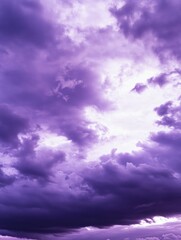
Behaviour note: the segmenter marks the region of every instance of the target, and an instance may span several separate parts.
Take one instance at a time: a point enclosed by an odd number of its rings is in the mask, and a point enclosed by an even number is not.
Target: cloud
[[[163,104],[156,108],[155,109],[155,110],[160,117],[161,119],[157,121],[157,124],[160,125],[168,127],[174,129],[180,129],[181,125],[180,118],[180,109],[181,105],[180,104],[180,99],[179,102],[176,104],[175,104],[171,101],[169,101]]]
[[[154,49],[156,53],[164,55],[167,51],[180,60],[180,53],[179,49],[180,41],[180,34],[181,18],[178,10],[180,6],[180,1],[176,0],[172,1],[166,0],[167,1],[162,0],[158,1],[152,1],[148,5],[146,1],[135,2],[133,1],[128,1],[120,8],[116,7],[111,9],[112,14],[116,17],[120,29],[127,37],[131,37],[135,39],[143,38],[147,35],[152,34],[148,41],[152,40]]]
[[[167,102],[164,104],[163,104],[160,106],[156,108],[155,109],[155,110],[159,116],[163,116],[169,113],[169,110],[172,104],[172,103],[173,102],[169,101]]]
[[[154,78],[150,78],[148,81],[148,84],[157,85],[161,87],[162,87],[168,83],[167,79],[166,78],[167,74],[163,73],[165,74],[160,74],[160,75]]]
[[[28,1],[19,1],[18,4],[15,0],[6,1],[2,0],[0,4],[1,13],[0,16],[0,28],[1,44],[19,44],[24,43],[33,45],[39,47],[45,47],[51,43],[52,43],[54,34],[53,33],[53,27],[43,16],[42,12],[43,10],[39,2],[39,1],[30,0]]]
[[[2,26],[0,32],[2,36],[1,44],[2,46],[1,67],[0,71],[1,81],[0,85],[2,92],[0,99],[3,104],[11,105],[19,115],[25,115],[30,125],[30,130],[34,129],[37,124],[41,126],[42,124],[53,131],[58,131],[59,134],[65,135],[77,144],[81,144],[85,141],[85,145],[95,141],[97,137],[95,132],[89,128],[89,121],[85,120],[84,109],[89,106],[94,107],[106,112],[111,106],[110,101],[106,99],[103,89],[103,84],[100,80],[100,74],[91,62],[87,61],[84,62],[79,58],[83,51],[66,35],[63,25],[55,23],[53,15],[47,13],[45,18],[45,11],[44,6],[38,1],[23,1],[17,2],[13,0],[10,1],[1,1],[0,6],[2,9],[0,17]],[[58,36],[58,42],[54,41]]]
[[[16,152],[15,155],[17,159],[16,163],[12,166],[17,170],[18,170],[20,174],[22,174],[25,178],[36,179],[43,183],[44,181],[45,185],[49,180],[49,179],[52,175],[53,174],[52,169],[57,163],[60,163],[65,160],[65,155],[62,151],[58,151],[54,152],[48,149],[43,149],[37,153],[35,149],[36,149],[38,143],[39,137],[36,135],[32,135],[31,137],[23,139],[21,144],[19,148]]]
[[[174,12],[180,3],[176,1],[170,2],[164,1],[155,2],[151,7],[131,1],[127,1],[122,8],[115,8],[111,10],[118,22],[120,28],[118,32],[107,15],[108,19],[96,27],[92,27],[92,22],[80,25],[72,17],[71,21],[76,25],[72,29],[63,13],[59,18],[56,13],[56,8],[47,8],[45,3],[33,0],[19,1],[11,0],[7,1],[0,1],[0,45],[1,56],[0,75],[1,79],[0,84],[1,91],[0,98],[0,140],[2,152],[0,170],[0,234],[7,234],[18,237],[33,237],[43,239],[48,234],[66,234],[90,226],[98,228],[105,228],[115,225],[127,225],[138,224],[144,219],[149,223],[154,216],[169,216],[181,213],[180,201],[181,171],[180,157],[181,153],[180,147],[181,141],[180,126],[180,104],[168,99],[154,110],[159,118],[158,125],[167,128],[150,134],[147,140],[139,144],[138,150],[127,153],[123,150],[115,151],[114,141],[114,134],[119,126],[120,137],[124,142],[131,141],[127,135],[127,130],[134,129],[131,125],[135,120],[136,114],[144,120],[144,113],[140,113],[140,103],[147,109],[147,103],[137,102],[137,95],[129,100],[129,96],[124,91],[130,88],[129,79],[132,75],[131,70],[132,62],[126,69],[127,59],[134,57],[133,64],[136,58],[134,52],[137,45],[130,46],[130,41],[120,35],[122,30],[127,38],[142,39],[150,32],[156,39],[154,43],[154,50],[160,53],[165,49],[180,59],[179,49],[176,55],[176,44],[180,42],[180,33],[175,30],[180,27],[178,11]],[[173,73],[180,77],[179,69],[171,71],[162,71],[148,80],[146,84],[137,83],[132,90],[141,93],[151,86],[159,86],[159,92],[163,91],[164,87],[170,84]],[[71,4],[63,3],[64,8],[70,8],[71,18],[77,5]],[[178,22],[172,30],[166,19],[174,23]],[[106,7],[106,14],[110,13],[107,5],[101,3],[99,8]],[[136,134],[139,142],[141,133],[147,130],[141,127],[141,131]],[[51,142],[54,135],[57,137],[55,146]],[[106,136],[101,137],[100,130],[101,126]],[[106,154],[108,144],[109,149],[113,149],[111,154]],[[119,71],[123,70],[127,73],[123,77]],[[128,121],[129,129],[124,128],[124,121],[126,127]],[[127,138],[121,138],[124,131]],[[78,9],[83,5],[77,2]],[[134,49],[133,53],[128,54],[129,50]],[[115,110],[117,104],[122,107]],[[91,4],[86,2],[86,8]],[[115,107],[111,100],[115,100]],[[95,16],[99,15],[96,9]],[[135,108],[129,107],[135,104]],[[116,123],[112,122],[112,116]],[[91,11],[95,12],[92,6]],[[173,36],[168,35],[173,32]]]
[[[136,238],[136,240],[160,240],[160,238],[156,237],[148,237],[144,238]]]
[[[177,240],[180,240],[181,238],[181,236],[179,235],[177,235],[173,233],[168,233],[170,234],[165,234],[162,236],[163,240],[175,240],[173,239]]]
[[[0,108],[0,138],[1,144],[5,144],[11,146],[17,146],[18,142],[19,142],[18,138],[18,134],[27,132],[28,126],[28,120],[14,113],[6,106],[1,105]]]
[[[71,166],[71,161],[68,170],[68,177],[65,168],[57,175],[53,177],[51,181],[43,187],[39,181],[26,181],[26,176],[45,176],[49,173],[54,160],[51,162],[42,159],[45,163],[42,169],[41,162],[37,163],[36,168],[32,167],[33,163],[33,159],[31,155],[32,162],[29,164],[26,159],[20,163],[19,168],[24,177],[17,181],[13,187],[9,187],[3,195],[1,201],[5,207],[0,208],[3,221],[0,220],[0,227],[13,231],[20,231],[26,233],[44,233],[66,232],[88,226],[101,227],[116,225],[127,225],[139,223],[140,220],[157,216],[168,216],[181,213],[181,209],[179,204],[181,196],[180,191],[180,173],[181,169],[180,162],[180,134],[171,132],[167,133],[160,132],[152,135],[149,145],[143,145],[142,150],[131,154],[118,154],[107,156],[106,160],[98,162],[94,164],[85,164],[81,163],[81,167]],[[30,152],[32,148],[30,143]],[[23,153],[22,156],[27,156]]]
[[[148,87],[146,85],[141,83],[137,83],[133,89],[131,90],[134,91],[140,94],[141,93]]]
[[[2,169],[0,169],[0,188],[3,188],[7,186],[12,184],[15,180],[15,176],[9,176],[4,173]]]
[[[136,240],[177,240],[181,239],[181,236],[179,235],[177,235],[173,233],[170,233],[166,234],[161,235],[163,236],[157,237],[152,237],[140,238],[136,238]]]

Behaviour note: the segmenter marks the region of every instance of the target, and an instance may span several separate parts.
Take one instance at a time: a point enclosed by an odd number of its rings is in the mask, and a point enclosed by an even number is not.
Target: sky
[[[181,25],[181,0],[0,0],[0,240],[137,240],[181,240],[181,90]]]

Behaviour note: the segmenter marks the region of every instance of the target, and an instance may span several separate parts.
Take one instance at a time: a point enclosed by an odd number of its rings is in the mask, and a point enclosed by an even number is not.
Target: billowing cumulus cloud
[[[115,8],[111,9],[112,13],[114,14],[118,21],[120,29],[127,36],[132,37],[136,39],[146,37],[146,35],[152,35],[153,45],[154,48],[157,53],[165,55],[167,51],[172,54],[176,57],[180,59],[179,45],[180,45],[180,27],[181,20],[179,12],[180,1],[176,0],[172,1],[166,0],[155,1],[147,3],[145,0],[138,2],[128,1],[120,8]]]
[[[1,0],[0,6],[0,155],[0,233],[4,239],[75,239],[113,239],[117,240],[121,237],[126,240],[157,240],[180,239],[179,227],[181,210],[180,204],[181,198],[181,158],[180,83],[180,29],[179,1],[160,0],[151,2],[121,1],[114,0],[104,1],[67,1]],[[165,223],[165,233],[161,227]],[[157,232],[153,236],[152,227]]]

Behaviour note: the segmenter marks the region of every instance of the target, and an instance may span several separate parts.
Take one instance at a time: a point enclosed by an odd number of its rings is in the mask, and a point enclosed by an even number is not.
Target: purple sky
[[[0,240],[36,239],[40,240],[181,240],[181,79],[181,25],[181,0],[10,0],[0,0]]]

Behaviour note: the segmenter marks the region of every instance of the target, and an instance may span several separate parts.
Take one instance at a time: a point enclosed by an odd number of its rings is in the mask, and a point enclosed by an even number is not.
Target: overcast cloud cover
[[[181,25],[181,0],[4,0],[0,0],[0,239],[7,240],[29,239],[56,240],[107,240],[174,240],[181,239],[181,91]]]

